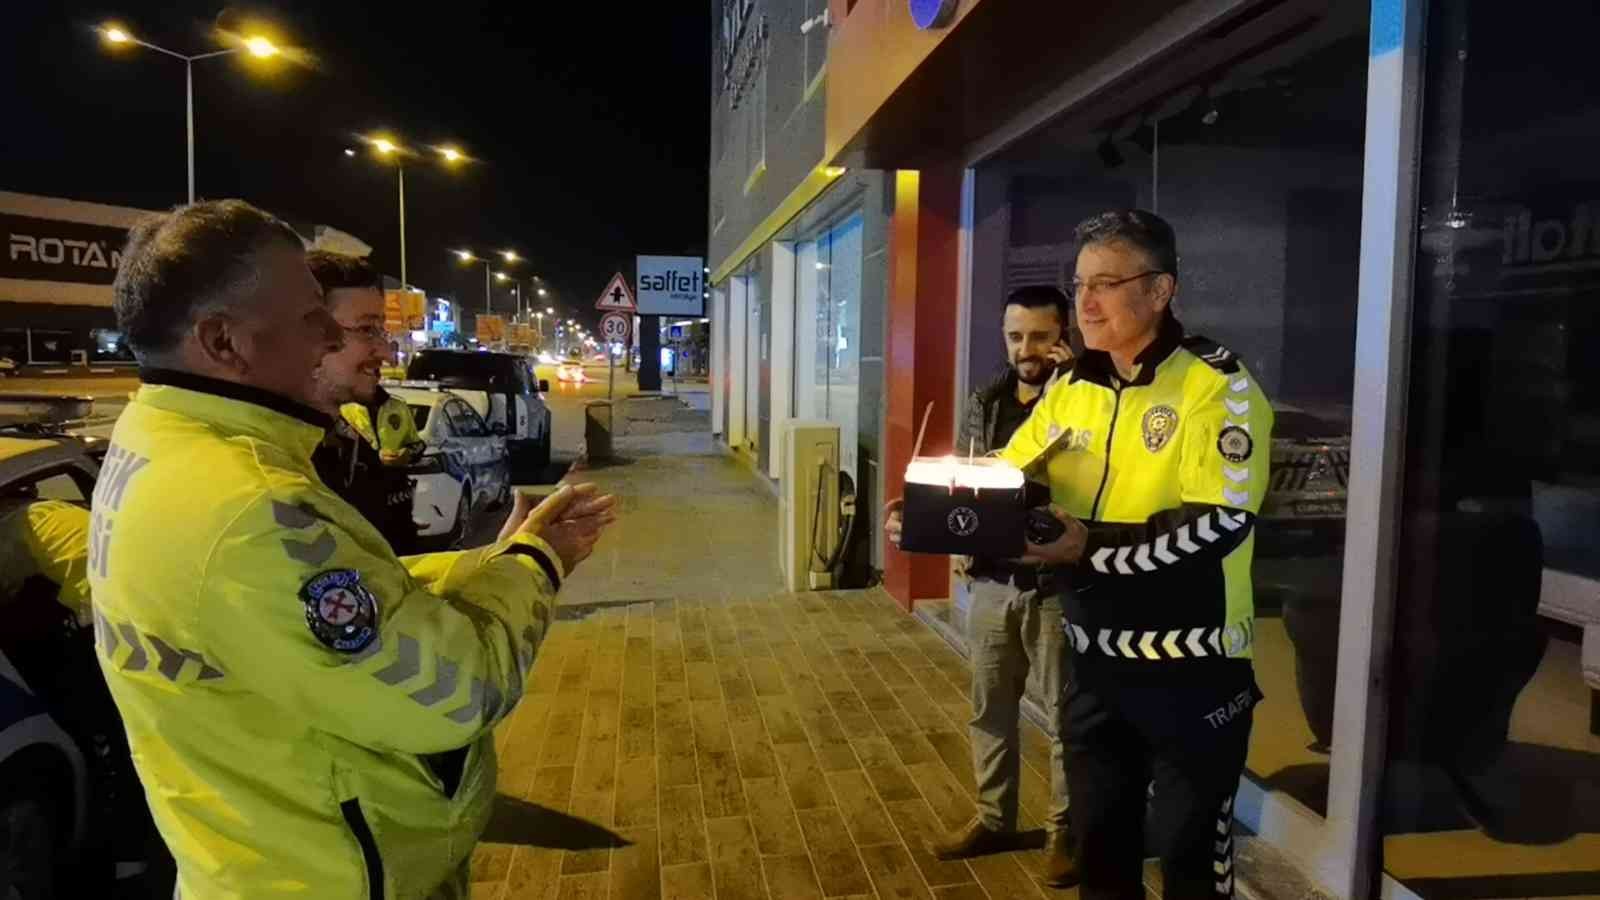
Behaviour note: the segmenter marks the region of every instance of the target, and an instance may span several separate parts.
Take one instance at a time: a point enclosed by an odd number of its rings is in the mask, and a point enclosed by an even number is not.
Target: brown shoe
[[[945,840],[930,845],[929,850],[938,859],[948,861],[1004,852],[1014,848],[1016,839],[1013,833],[990,830],[980,819],[975,819],[961,829],[949,835]]]
[[[1080,880],[1080,874],[1076,862],[1073,844],[1070,834],[1064,830],[1058,830],[1049,835],[1045,849],[1044,880],[1046,885],[1052,888],[1066,888],[1076,886]]]

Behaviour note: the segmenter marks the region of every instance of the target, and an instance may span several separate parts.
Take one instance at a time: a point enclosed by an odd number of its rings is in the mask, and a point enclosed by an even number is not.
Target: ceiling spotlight
[[[349,148],[344,149],[344,154],[348,157],[354,157],[356,154],[356,150]]]
[[[1220,118],[1220,113],[1214,104],[1208,110],[1201,118],[1202,123],[1207,126],[1214,126]]]

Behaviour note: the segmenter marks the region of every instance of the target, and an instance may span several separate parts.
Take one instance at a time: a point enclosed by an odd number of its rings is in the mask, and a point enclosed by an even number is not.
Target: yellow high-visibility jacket
[[[1192,677],[1214,661],[1250,658],[1254,610],[1251,577],[1255,519],[1268,485],[1273,413],[1267,398],[1235,354],[1206,338],[1184,336],[1181,324],[1169,317],[1156,340],[1140,357],[1136,378],[1123,382],[1106,352],[1090,351],[1077,360],[1071,375],[1051,388],[1001,454],[1019,467],[1043,465],[1054,503],[1087,524],[1090,540],[1081,561],[1068,572],[1064,606],[1068,635],[1085,665],[1118,670],[1187,671]]]
[[[379,388],[376,429],[372,413],[367,406],[357,403],[344,404],[341,408],[342,416],[369,444],[380,451],[402,452],[423,443],[410,408],[403,399],[391,395]]]
[[[90,599],[86,565],[89,522],[89,512],[79,505],[59,500],[39,500],[0,505],[0,559],[5,565],[0,574],[0,599],[11,596],[29,576],[40,575],[58,585],[57,601],[71,611],[81,626],[90,623]]]
[[[496,781],[492,728],[516,703],[547,627],[563,570],[558,556],[543,541],[524,535],[478,550],[397,558],[373,527],[318,480],[309,458],[328,425],[326,417],[269,393],[177,372],[144,370],[144,385],[118,421],[93,500],[89,560],[98,651],[158,827],[177,860],[181,896],[205,900],[294,896],[352,900],[465,896],[466,866],[490,811]]]

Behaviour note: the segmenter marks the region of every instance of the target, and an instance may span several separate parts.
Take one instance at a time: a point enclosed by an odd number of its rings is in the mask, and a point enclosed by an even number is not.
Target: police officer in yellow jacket
[[[1058,541],[1031,551],[1031,561],[1063,567],[1069,587],[1062,602],[1073,671],[1066,699],[1067,766],[1084,899],[1141,898],[1146,785],[1155,786],[1150,810],[1169,899],[1232,896],[1232,803],[1246,755],[1254,706],[1260,698],[1251,667],[1253,526],[1267,483],[1273,412],[1255,379],[1233,352],[1204,338],[1187,336],[1170,309],[1177,283],[1176,240],[1170,225],[1151,213],[1136,210],[1103,214],[1080,224],[1074,289],[1077,317],[1087,348],[1066,380],[1055,385],[1002,453],[1007,460],[1043,472],[1065,532]]]
[[[312,458],[321,479],[379,529],[399,556],[414,553],[419,540],[414,517],[415,485],[406,468],[423,451],[423,442],[408,404],[381,388],[381,369],[389,358],[389,339],[385,329],[385,305],[380,274],[367,260],[357,257],[320,250],[307,253],[307,265],[322,289],[330,313],[344,330],[345,347],[323,358],[316,407],[334,418],[333,425]]]
[[[418,454],[424,445],[410,409],[404,400],[389,394],[380,387],[374,394],[374,402],[370,405],[349,402],[341,407],[341,416],[367,441],[378,450],[386,464],[401,463]]]
[[[0,600],[14,597],[28,577],[42,577],[57,586],[56,600],[70,611],[81,627],[90,623],[90,596],[86,567],[89,514],[82,506],[59,500],[0,499],[0,560],[5,563],[0,575]]]
[[[143,384],[117,424],[93,502],[88,563],[101,664],[120,711],[156,821],[177,860],[180,896],[195,898],[418,898],[467,896],[467,865],[495,792],[492,727],[514,707],[552,615],[554,594],[612,517],[611,499],[567,487],[533,511],[521,500],[496,543],[476,550],[397,559],[376,530],[318,480],[309,457],[329,424],[313,407],[320,359],[343,341],[306,266],[299,238],[281,222],[237,200],[196,204],[148,219],[133,228],[113,289],[119,324],[140,357]]]

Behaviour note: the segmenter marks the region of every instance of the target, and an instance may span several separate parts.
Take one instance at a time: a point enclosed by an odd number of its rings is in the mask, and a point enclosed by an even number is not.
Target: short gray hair
[[[252,293],[258,278],[258,255],[273,245],[304,249],[304,242],[290,225],[242,200],[202,201],[147,217],[132,227],[113,286],[114,308],[120,330],[138,357],[163,354],[175,348],[199,312],[236,302]]]
[[[1152,212],[1140,209],[1106,211],[1083,221],[1074,229],[1079,254],[1086,246],[1121,242],[1136,248],[1145,254],[1155,270],[1177,277],[1179,260],[1174,229],[1168,222]]]

